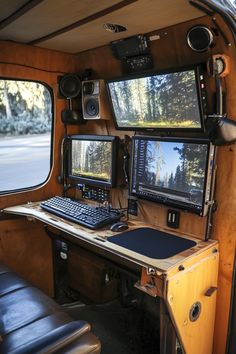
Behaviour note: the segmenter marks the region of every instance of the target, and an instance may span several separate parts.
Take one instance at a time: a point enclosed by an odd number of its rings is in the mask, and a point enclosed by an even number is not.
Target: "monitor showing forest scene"
[[[108,81],[107,85],[116,126],[119,129],[129,129],[133,130],[152,129],[202,129],[202,115],[201,92],[199,83],[200,77],[203,81],[203,77],[199,72],[200,68],[196,68],[190,70],[152,75],[134,78],[111,80]]]
[[[107,136],[85,135],[75,135],[70,138],[69,167],[69,177],[74,179],[81,183],[88,183],[98,185],[114,186],[115,172],[116,142],[116,137]]]
[[[204,209],[210,193],[210,172],[209,167],[212,163],[209,162],[209,158],[213,160],[213,152],[208,141],[185,140],[171,139],[168,140],[154,137],[133,137],[132,171],[131,194],[136,195],[142,198],[171,205],[195,212],[201,215],[206,214]]]

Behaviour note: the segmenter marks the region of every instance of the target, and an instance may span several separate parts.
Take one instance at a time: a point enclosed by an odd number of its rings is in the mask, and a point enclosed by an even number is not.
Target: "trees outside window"
[[[41,83],[28,81],[0,79],[0,192],[4,193],[37,186],[45,182],[50,172],[51,161],[51,141],[52,119],[52,97],[48,87]]]

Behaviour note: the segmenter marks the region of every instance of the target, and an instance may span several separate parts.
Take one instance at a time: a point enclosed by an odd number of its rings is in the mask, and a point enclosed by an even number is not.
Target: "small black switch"
[[[132,215],[137,216],[138,212],[138,210],[137,201],[134,199],[128,199],[128,213]]]
[[[167,226],[173,228],[179,228],[179,222],[180,216],[180,212],[176,210],[168,209],[167,214]]]

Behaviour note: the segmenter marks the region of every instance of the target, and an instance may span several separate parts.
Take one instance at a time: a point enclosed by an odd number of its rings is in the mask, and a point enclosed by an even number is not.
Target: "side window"
[[[41,83],[28,81],[0,79],[0,193],[4,193],[37,186],[45,182],[49,174],[51,165],[51,147],[52,113],[52,97],[48,88]]]

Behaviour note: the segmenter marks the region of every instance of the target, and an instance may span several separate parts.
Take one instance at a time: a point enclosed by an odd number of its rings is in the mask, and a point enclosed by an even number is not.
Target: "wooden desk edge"
[[[6,213],[25,216],[30,220],[32,218],[40,221],[57,229],[87,242],[112,253],[146,268],[152,267],[158,275],[176,272],[180,266],[186,265],[184,266],[190,265],[200,257],[202,257],[203,252],[209,253],[218,250],[218,242],[214,240],[210,240],[206,242],[189,236],[178,235],[175,233],[172,235],[196,241],[196,246],[195,246],[172,257],[164,259],[153,259],[109,242],[109,238],[118,234],[105,229],[101,230],[91,230],[82,226],[63,219],[40,208],[40,202],[35,202],[22,205],[18,205],[3,209],[3,212]],[[129,230],[142,227],[151,227],[157,229],[157,228],[139,221],[135,221],[135,225],[131,220]]]

